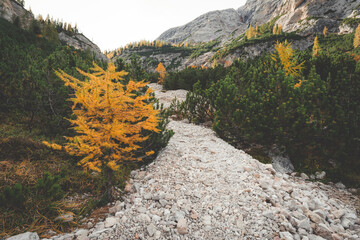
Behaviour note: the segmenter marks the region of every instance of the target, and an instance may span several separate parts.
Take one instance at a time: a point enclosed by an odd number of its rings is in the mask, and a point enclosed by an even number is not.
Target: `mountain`
[[[234,59],[243,58],[241,59],[253,58],[265,52],[274,51],[274,42],[287,40],[292,42],[293,49],[305,50],[312,46],[316,35],[322,34],[324,27],[328,27],[328,32],[334,34],[348,34],[353,32],[355,28],[360,22],[360,0],[248,0],[245,5],[237,9],[230,9],[209,12],[182,26],[169,29],[159,36],[156,41],[168,43],[165,47],[155,47],[155,43],[151,46],[146,46],[139,44],[115,50],[110,55],[114,61],[118,58],[122,58],[128,61],[133,54],[138,54],[147,70],[153,71],[159,62],[163,63],[168,70],[180,70],[193,65],[210,67],[216,59],[219,64],[231,63]],[[261,34],[250,40],[245,37],[245,32],[252,26],[259,26]],[[282,34],[273,34],[273,28],[282,25]]]
[[[206,42],[216,38],[227,39],[232,32],[232,38],[244,33],[251,23],[254,26],[263,24],[277,17],[278,17],[277,23],[282,25],[285,32],[290,32],[297,31],[302,35],[321,32],[326,25],[330,32],[344,32],[343,19],[359,17],[359,10],[360,0],[352,0],[248,0],[245,5],[237,9],[228,9],[220,11],[209,12],[182,26],[169,29],[159,36],[157,40],[162,40],[172,43],[183,43],[190,42],[195,43],[202,42]]]
[[[34,18],[34,15],[23,7],[22,4],[17,1],[13,0],[0,0],[0,17],[5,19],[10,22],[18,22],[21,27],[25,29],[29,29],[31,22]],[[81,33],[68,34],[63,31],[58,33],[59,40],[67,45],[72,46],[77,49],[84,50],[88,50],[94,53],[97,58],[103,61],[107,61],[107,57],[103,54],[98,46],[92,42]]]
[[[241,26],[242,27],[247,28],[247,25],[243,22],[239,14],[239,12],[234,9],[227,9],[220,11],[213,11],[205,14],[197,18],[191,22],[183,26],[169,29],[158,37],[158,40],[163,40],[167,42],[174,43],[178,43],[191,42],[195,43],[200,42],[206,42],[220,37],[226,37]]]

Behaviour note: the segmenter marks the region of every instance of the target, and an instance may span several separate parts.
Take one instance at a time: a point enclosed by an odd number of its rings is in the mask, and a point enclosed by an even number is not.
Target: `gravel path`
[[[168,145],[159,155],[155,161],[144,170],[133,171],[131,180],[126,189],[129,193],[122,202],[115,203],[105,221],[98,223],[91,229],[82,229],[70,234],[51,238],[60,240],[69,239],[176,239],[287,239],[311,240],[332,239],[360,239],[360,223],[355,207],[357,199],[345,190],[322,184],[309,182],[303,179],[276,172],[271,165],[262,164],[240,150],[236,149],[217,137],[213,131],[202,126],[198,126],[182,121],[171,121],[169,126],[175,133]],[[161,100],[165,101],[175,95],[177,91],[165,93]]]

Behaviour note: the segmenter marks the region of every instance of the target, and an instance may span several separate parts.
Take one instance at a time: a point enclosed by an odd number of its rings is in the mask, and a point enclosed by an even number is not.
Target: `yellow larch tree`
[[[272,54],[272,58],[276,63],[279,60],[285,71],[287,76],[290,75],[296,78],[300,77],[300,73],[304,67],[303,64],[305,63],[303,62],[299,64],[294,58],[293,60],[294,51],[291,46],[291,43],[288,43],[286,39],[285,41],[286,42],[282,43],[277,42],[275,46],[276,53]]]
[[[355,31],[354,44],[353,42],[354,48],[356,48],[360,47],[360,24],[359,24]]]
[[[167,72],[163,64],[160,62],[155,70],[157,72],[160,74],[158,84],[163,84],[166,76],[167,76]]]
[[[278,29],[277,25],[274,25],[273,28],[273,35],[276,35],[278,31]]]
[[[325,26],[323,30],[323,33],[324,37],[327,37],[328,30],[329,29]]]
[[[313,51],[313,55],[314,57],[318,57],[321,50],[319,42],[317,35],[314,40]]]
[[[82,157],[79,163],[82,167],[99,172],[103,172],[107,180],[106,194],[111,194],[113,171],[117,170],[120,164],[130,161],[137,161],[142,159],[135,157],[134,152],[140,149],[139,144],[147,140],[148,136],[144,135],[144,129],[153,132],[160,132],[157,128],[159,120],[158,117],[158,111],[153,108],[153,104],[149,102],[152,90],[148,89],[144,94],[137,94],[148,84],[145,82],[139,82],[129,81],[126,85],[122,77],[128,74],[125,71],[117,72],[113,63],[109,63],[107,70],[104,70],[95,63],[91,73],[87,73],[77,68],[79,73],[86,77],[85,81],[77,79],[60,70],[55,72],[65,83],[65,85],[71,87],[74,91],[74,96],[69,100],[73,102],[72,110],[76,118],[69,120],[77,134],[75,137],[66,137],[67,143],[63,146],[46,142],[44,144],[55,149],[62,149],[70,154]],[[154,152],[150,151],[145,154],[150,156]]]
[[[250,38],[256,37],[256,33],[254,28],[253,28],[251,24],[250,24],[249,28],[246,32],[245,34],[247,38],[248,39],[252,39]]]
[[[283,30],[282,32],[282,26],[280,23],[277,28],[276,34],[278,35],[282,34]]]

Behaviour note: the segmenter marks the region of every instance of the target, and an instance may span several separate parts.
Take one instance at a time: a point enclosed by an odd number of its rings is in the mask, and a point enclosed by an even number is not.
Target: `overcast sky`
[[[102,51],[107,50],[112,50],[133,41],[146,40],[155,40],[162,33],[170,28],[183,25],[208,11],[232,8],[236,9],[245,4],[246,0],[184,0],[180,1],[176,0],[25,0],[25,5],[28,10],[29,6],[36,17],[39,13],[45,18],[48,14],[56,19],[60,19],[73,25],[77,23],[79,30],[91,40],[100,47]]]

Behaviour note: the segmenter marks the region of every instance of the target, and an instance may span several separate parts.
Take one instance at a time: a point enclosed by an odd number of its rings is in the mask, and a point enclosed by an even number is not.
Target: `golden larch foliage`
[[[167,74],[167,72],[163,64],[160,62],[155,70],[157,72],[160,74],[158,84],[163,84],[164,82],[164,80]]]
[[[318,57],[321,50],[319,42],[317,35],[314,40],[313,51],[313,55],[314,57]]]
[[[360,24],[359,24],[355,31],[354,43],[352,44],[354,44],[354,48],[358,48],[360,45]]]
[[[276,24],[275,26],[274,24],[273,29],[273,35],[276,35],[278,31],[276,30],[278,29]]]
[[[148,83],[129,81],[126,85],[123,81],[123,76],[127,75],[125,71],[117,72],[113,63],[109,63],[107,70],[104,70],[95,63],[91,73],[87,73],[77,68],[79,73],[86,77],[85,81],[80,80],[73,77],[60,70],[55,72],[65,83],[65,85],[71,87],[74,91],[74,96],[69,100],[73,102],[72,110],[77,119],[69,119],[74,129],[78,135],[74,137],[66,137],[67,141],[65,146],[44,142],[44,144],[55,149],[63,149],[70,154],[83,157],[79,163],[82,166],[86,169],[90,169],[99,172],[104,169],[116,170],[121,162],[141,160],[133,156],[135,151],[141,147],[138,145],[149,137],[143,134],[144,130],[159,132],[157,128],[158,122],[158,111],[154,109],[152,104],[148,101],[151,97],[152,90],[148,89],[143,95],[135,94],[145,87]]]
[[[325,38],[326,37],[328,32],[328,28],[325,26],[323,30],[323,34]]]
[[[250,23],[250,26],[248,30],[247,30],[245,34],[247,38],[247,39],[251,39],[252,38],[257,36],[255,35],[257,35],[255,30]]]
[[[277,28],[276,34],[278,35],[282,34],[283,30],[282,32],[282,26],[280,23]]]
[[[296,60],[293,59],[293,55],[294,51],[291,46],[291,43],[288,43],[286,39],[285,42],[283,43],[276,42],[275,49],[277,54],[272,54],[272,58],[274,61],[278,61],[278,56],[287,76],[290,75],[296,78],[300,76],[300,73],[304,67],[304,65],[303,67],[304,62],[298,64]]]

